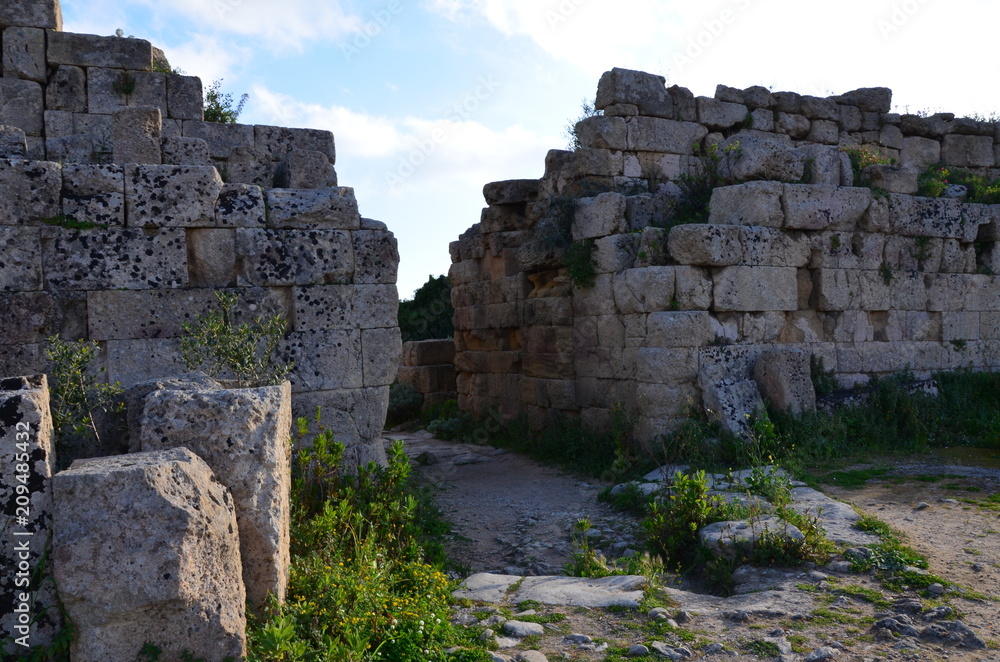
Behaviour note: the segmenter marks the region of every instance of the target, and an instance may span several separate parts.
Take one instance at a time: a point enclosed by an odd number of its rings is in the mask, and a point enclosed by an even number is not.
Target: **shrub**
[[[1000,179],[991,180],[963,169],[952,168],[942,164],[930,167],[918,177],[918,195],[930,197],[940,197],[950,185],[961,185],[967,188],[967,201],[972,203],[995,204],[1000,204]]]
[[[268,317],[258,316],[252,322],[237,325],[234,320],[234,309],[239,299],[238,295],[221,292],[215,292],[219,302],[219,309],[208,314],[199,316],[194,324],[184,323],[181,350],[187,370],[203,369],[209,375],[234,379],[239,387],[252,387],[281,384],[294,365],[280,361],[276,356],[276,350],[286,331],[286,321],[282,315]]]
[[[238,103],[233,101],[233,95],[229,93],[222,93],[220,89],[222,80],[220,79],[213,82],[205,92],[204,109],[204,120],[210,122],[235,124],[249,98],[249,94],[243,94]]]
[[[596,270],[594,258],[594,253],[596,246],[594,239],[587,239],[571,243],[564,259],[567,273],[575,286],[586,289],[594,287],[596,280]]]
[[[419,417],[424,400],[424,396],[415,390],[411,385],[397,382],[390,387],[389,403],[386,423],[387,427],[395,426]]]
[[[403,342],[449,338],[455,335],[452,320],[454,312],[451,301],[451,283],[445,275],[432,277],[414,293],[413,299],[400,301],[398,318]]]
[[[604,113],[596,109],[594,104],[585,98],[581,103],[580,109],[581,113],[575,120],[571,120],[565,127],[565,134],[567,138],[567,150],[574,151],[581,148],[581,144],[577,132],[577,124],[582,121],[591,117],[600,116]]]
[[[871,187],[871,183],[863,173],[864,168],[873,165],[890,165],[895,164],[895,159],[884,155],[878,148],[871,145],[867,145],[847,146],[841,147],[841,151],[847,154],[850,160],[854,178],[854,185],[860,187]]]
[[[709,206],[714,188],[737,183],[731,176],[733,164],[743,155],[738,142],[734,142],[721,149],[718,145],[712,145],[707,148],[695,147],[695,154],[698,158],[695,171],[691,173],[682,173],[676,181],[683,194],[674,207],[673,224],[694,223],[707,223],[710,211]]]

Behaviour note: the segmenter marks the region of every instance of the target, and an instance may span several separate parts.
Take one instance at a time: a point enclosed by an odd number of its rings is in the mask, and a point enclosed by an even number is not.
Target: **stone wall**
[[[720,85],[715,98],[697,97],[657,76],[617,69],[601,77],[596,107],[604,113],[577,124],[578,150],[549,152],[543,178],[487,184],[482,219],[451,245],[457,379],[460,408],[481,414],[493,407],[508,415],[524,412],[538,422],[559,411],[602,426],[618,402],[638,413],[644,437],[666,430],[693,405],[714,404],[741,389],[758,391],[752,376],[757,357],[777,349],[794,349],[819,358],[846,385],[907,368],[919,373],[952,368],[994,369],[1000,366],[1000,282],[999,207],[915,196],[918,172],[940,161],[993,177],[1000,176],[1000,125],[940,114],[928,118],[890,113],[891,90],[872,87],[825,99],[754,87],[742,91]],[[698,173],[711,146],[717,146],[722,174],[744,183],[714,190],[708,223],[670,226],[683,175]],[[573,286],[564,264],[568,246],[592,240],[596,276],[592,287]],[[897,164],[871,166],[863,172],[872,187],[857,186],[844,146],[868,145]]]
[[[455,348],[452,339],[416,341],[404,343],[402,351],[402,362],[397,378],[400,383],[407,384],[424,397],[423,410],[440,405],[449,400],[456,400],[458,396],[456,389],[456,373],[454,365]]]
[[[402,346],[397,326],[396,241],[383,223],[361,218],[352,188],[336,187],[334,136],[328,131],[203,122],[202,85],[198,78],[173,74],[162,52],[140,39],[62,33],[58,2],[14,0],[0,7],[3,42],[3,77],[0,81],[0,326],[0,374],[33,374],[45,371],[45,337],[98,340],[107,377],[127,385],[184,371],[178,350],[181,325],[214,308],[216,290],[241,294],[243,318],[280,311],[288,318],[291,330],[279,352],[297,365],[291,375],[296,415],[312,415],[321,406],[326,423],[360,460],[383,459],[379,437]]]

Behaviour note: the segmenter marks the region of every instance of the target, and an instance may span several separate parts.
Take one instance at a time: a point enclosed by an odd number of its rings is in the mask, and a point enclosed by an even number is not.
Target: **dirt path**
[[[684,647],[698,659],[715,644],[740,654],[724,659],[741,660],[769,659],[767,655],[749,654],[753,646],[772,642],[784,651],[779,660],[805,660],[819,649],[833,650],[837,660],[855,662],[883,660],[960,660],[1000,662],[1000,520],[1000,503],[995,509],[959,500],[981,502],[1000,491],[1000,471],[964,469],[916,460],[895,467],[859,489],[826,488],[822,491],[886,522],[906,535],[908,544],[928,557],[933,574],[994,599],[970,600],[946,593],[942,602],[912,592],[887,592],[871,577],[836,571],[836,565],[814,569],[742,569],[743,594],[726,599],[676,592],[661,597],[673,614],[688,611],[694,619],[673,631],[643,613],[551,607],[538,608],[541,614],[565,614],[563,623],[545,626],[552,634],[532,643],[550,659],[605,660],[607,655],[594,644],[568,644],[563,635],[581,632],[622,650],[633,644],[654,639]],[[456,538],[448,551],[467,574],[484,571],[520,575],[558,575],[572,555],[571,533],[574,523],[585,516],[593,523],[592,544],[614,558],[637,546],[637,521],[596,501],[602,486],[498,449],[448,443],[422,432],[390,435],[404,440],[409,455],[417,461],[416,475],[436,487],[438,502],[455,527]],[[880,635],[871,625],[882,616],[902,614],[899,599],[918,600],[925,613],[911,613],[911,624],[920,630],[939,621],[921,620],[928,609],[940,604],[952,605],[962,621],[991,646],[985,650],[972,650],[943,639]],[[844,590],[867,589],[879,592],[893,607],[877,606]],[[498,659],[515,659],[516,650],[500,651]],[[496,608],[517,612],[516,605],[495,604]],[[477,623],[474,610],[460,616]]]

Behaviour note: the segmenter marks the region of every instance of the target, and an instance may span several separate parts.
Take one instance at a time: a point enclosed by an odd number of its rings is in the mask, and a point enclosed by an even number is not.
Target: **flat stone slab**
[[[854,524],[861,518],[848,504],[835,500],[810,487],[796,487],[791,490],[793,501],[791,507],[800,513],[818,517],[827,539],[835,543],[853,546],[867,546],[880,542],[878,537],[855,529]]]
[[[596,608],[616,606],[638,608],[643,597],[643,589],[648,581],[643,576],[614,576],[597,579],[589,579],[547,576],[525,578],[512,600],[516,603],[531,600],[550,605],[574,606]]]
[[[499,602],[504,598],[511,586],[521,580],[521,576],[484,573],[479,573],[470,576],[464,581],[459,589],[453,592],[453,597],[480,602]]]

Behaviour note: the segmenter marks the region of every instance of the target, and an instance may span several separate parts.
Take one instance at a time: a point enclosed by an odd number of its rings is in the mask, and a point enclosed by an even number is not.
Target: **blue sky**
[[[110,35],[118,28],[162,47],[173,65],[208,82],[222,78],[224,91],[251,96],[240,122],[329,129],[336,135],[339,184],[356,188],[362,215],[386,222],[401,244],[400,295],[406,298],[431,275],[448,273],[448,243],[480,218],[483,185],[494,180],[541,177],[547,150],[566,146],[565,124],[580,113],[580,102],[593,99],[601,73],[616,66],[655,72],[701,95],[712,95],[717,82],[741,88],[756,84],[823,96],[865,86],[889,86],[900,112],[923,110],[989,114],[1000,109],[1000,88],[992,83],[1000,61],[993,34],[1000,10],[991,0],[845,0],[835,2],[788,0],[281,0],[62,0],[65,30]]]

